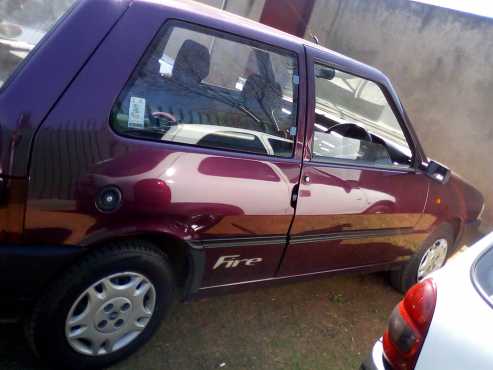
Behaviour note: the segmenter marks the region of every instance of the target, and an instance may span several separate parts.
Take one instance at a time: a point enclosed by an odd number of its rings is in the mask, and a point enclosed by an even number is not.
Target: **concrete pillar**
[[[307,25],[310,19],[312,11],[314,6],[315,0],[287,0],[283,1],[275,0],[266,0],[262,14],[260,18],[260,22],[300,37],[304,37]]]

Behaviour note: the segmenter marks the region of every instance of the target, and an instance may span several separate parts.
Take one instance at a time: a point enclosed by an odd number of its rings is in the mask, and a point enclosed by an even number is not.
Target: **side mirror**
[[[450,177],[451,171],[445,166],[436,161],[430,160],[426,168],[426,174],[433,179],[443,184],[447,183]]]
[[[15,24],[9,23],[0,23],[0,37],[13,38],[15,38],[19,36],[23,33],[23,31],[21,27]]]

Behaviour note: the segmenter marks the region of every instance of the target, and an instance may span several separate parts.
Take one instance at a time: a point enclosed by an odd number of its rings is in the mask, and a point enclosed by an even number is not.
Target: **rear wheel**
[[[390,276],[391,285],[396,289],[404,293],[414,284],[424,279],[428,275],[442,267],[455,250],[454,229],[450,224],[442,224],[433,231],[423,243],[421,248],[401,270],[391,271]]]
[[[53,285],[46,297],[38,303],[26,325],[26,333],[33,350],[43,359],[60,368],[80,369],[103,368],[128,356],[148,340],[155,332],[173,300],[175,285],[171,268],[165,256],[151,244],[141,241],[130,241],[113,245],[91,254],[78,264],[74,266],[58,281]]]

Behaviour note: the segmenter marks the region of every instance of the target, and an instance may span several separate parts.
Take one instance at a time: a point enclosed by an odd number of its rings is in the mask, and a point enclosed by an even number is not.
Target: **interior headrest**
[[[177,55],[172,72],[172,77],[176,80],[187,85],[194,84],[198,84],[208,76],[210,68],[210,56],[208,48],[197,42],[189,39],[184,42]]]
[[[264,80],[260,75],[256,74],[251,74],[253,75],[249,76],[245,83],[242,91],[242,95],[243,99],[252,99],[261,100],[264,94],[266,84]]]

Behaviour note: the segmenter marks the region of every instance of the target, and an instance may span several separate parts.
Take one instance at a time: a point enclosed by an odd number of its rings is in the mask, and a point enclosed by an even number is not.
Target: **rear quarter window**
[[[7,80],[13,75],[20,65],[33,51],[43,38],[53,27],[56,23],[69,9],[77,0],[4,0],[0,2],[0,89],[4,85]]]
[[[117,133],[136,138],[257,154],[282,157],[292,157],[297,129],[298,72],[297,55],[292,52],[226,33],[177,21],[170,21],[162,29],[140,61],[112,109],[111,124]],[[267,138],[276,139],[279,143],[268,142]]]

